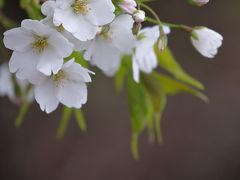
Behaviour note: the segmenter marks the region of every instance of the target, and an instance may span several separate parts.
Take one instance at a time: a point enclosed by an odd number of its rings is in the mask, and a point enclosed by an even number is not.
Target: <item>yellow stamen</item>
[[[62,80],[66,77],[64,72],[61,70],[57,73],[58,74],[53,75],[53,80],[56,82],[58,82]]]
[[[74,4],[73,3],[73,8],[76,14],[86,14],[88,12],[87,1],[88,0],[76,0]]]
[[[103,38],[104,40],[108,41],[110,39],[110,35],[111,31],[110,33],[110,28],[107,24],[106,26],[103,26],[100,34]]]
[[[57,26],[56,29],[57,31],[61,33],[62,31],[63,33],[64,29],[63,25],[59,25],[61,26]]]
[[[32,46],[36,51],[40,53],[44,51],[44,49],[48,46],[47,37],[35,36],[35,40],[32,45]]]
[[[109,33],[107,32],[103,33],[102,35],[105,41],[108,41],[110,37]]]

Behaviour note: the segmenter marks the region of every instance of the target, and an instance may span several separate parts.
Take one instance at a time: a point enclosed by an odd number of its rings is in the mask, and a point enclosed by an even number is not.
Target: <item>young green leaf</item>
[[[169,49],[165,49],[164,51],[160,52],[159,51],[156,45],[155,47],[155,52],[157,56],[159,64],[159,66],[170,73],[174,76],[179,80],[184,82],[196,88],[203,90],[204,88],[203,84],[189,75],[189,74],[184,71],[183,69],[175,59],[173,55]]]
[[[124,87],[124,84],[126,80],[127,74],[128,76],[128,71],[131,67],[131,65],[132,57],[130,56],[124,56],[122,59],[122,63],[120,67],[115,76],[115,87],[118,92],[122,91]]]
[[[41,8],[39,4],[36,0],[20,0],[20,4],[21,8],[25,10],[30,18],[38,20],[41,20],[42,19]]]
[[[16,127],[20,127],[23,123],[25,117],[29,109],[30,105],[30,104],[26,99],[21,106],[19,113],[16,119],[15,124]]]
[[[86,130],[87,132],[87,127],[85,119],[83,113],[80,109],[75,109],[74,111],[75,117],[80,129],[85,132]]]
[[[132,137],[133,135],[132,144],[132,152],[134,156],[135,160],[139,156],[135,153],[139,151],[136,150],[136,143],[137,145],[136,139],[143,131],[147,126],[149,122],[153,117],[152,116],[153,112],[153,108],[151,100],[151,98],[142,84],[138,84],[133,81],[132,77],[128,77],[128,99],[130,112],[132,125]]]
[[[61,121],[57,131],[57,138],[62,139],[64,136],[66,132],[66,130],[68,126],[73,110],[73,109],[66,107],[63,108],[63,109]]]
[[[163,90],[169,95],[175,95],[183,92],[186,93],[191,94],[199,98],[205,102],[208,102],[208,99],[206,95],[205,95],[201,92],[189,86],[174,79],[164,75],[156,73],[154,73],[154,76],[159,80],[162,85]]]

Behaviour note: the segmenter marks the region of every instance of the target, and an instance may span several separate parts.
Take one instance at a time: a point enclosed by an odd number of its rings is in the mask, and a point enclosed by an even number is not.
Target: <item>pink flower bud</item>
[[[208,3],[210,1],[208,0],[188,0],[190,4],[198,6],[202,6]]]
[[[141,10],[136,10],[133,14],[133,18],[135,22],[140,22],[140,23],[144,21],[145,19],[145,12]]]
[[[123,11],[129,14],[133,14],[134,11],[136,11],[137,2],[136,4],[135,0],[124,0],[118,4],[122,11]]]

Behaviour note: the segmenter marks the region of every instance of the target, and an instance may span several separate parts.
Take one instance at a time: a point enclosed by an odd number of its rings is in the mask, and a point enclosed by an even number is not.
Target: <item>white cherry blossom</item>
[[[153,69],[157,67],[157,58],[154,51],[154,44],[158,42],[157,41],[160,35],[159,26],[156,26],[152,27],[148,27],[141,30],[138,36],[138,40],[136,45],[135,52],[133,56],[133,64],[132,62],[133,68],[133,77],[136,82],[139,82],[140,76],[140,71],[144,72],[145,73],[150,73],[154,70]],[[163,28],[166,35],[170,33],[170,28],[166,26],[163,27]]]
[[[34,89],[35,98],[40,106],[41,110],[47,112],[45,113],[50,113],[56,109],[60,102],[70,108],[81,108],[83,104],[87,103],[87,88],[86,83],[91,82],[91,78],[89,74],[93,72],[91,72],[77,63],[75,63],[73,59],[64,64],[62,68],[57,74],[50,76],[44,76],[43,74],[40,82],[35,84]]]
[[[9,97],[10,100],[13,100],[15,98],[14,87],[12,76],[12,75],[9,71],[8,65],[5,63],[0,66],[0,96],[5,96]]]
[[[34,20],[30,20],[26,19],[21,23],[21,27],[10,30],[4,33],[4,43],[6,47],[14,51],[12,55],[9,64],[11,74],[12,73],[16,73],[17,78],[22,79],[34,79],[34,77],[37,77],[40,72],[46,75],[56,74],[61,68],[63,64],[64,58],[68,57],[73,51],[73,46],[68,40],[55,30],[45,25],[38,21]]]
[[[54,11],[53,21],[56,26],[62,25],[65,29],[73,34],[77,38],[82,41],[90,40],[94,38],[98,30],[98,27],[109,23],[113,20],[115,16],[114,12],[115,8],[111,0],[56,0],[56,5]]]
[[[19,78],[14,79],[16,80],[14,83],[13,75],[10,73],[8,64],[7,63],[3,63],[5,64],[0,65],[0,96],[7,96],[12,102],[17,103],[23,99],[20,99],[25,97],[21,97],[21,96],[27,89],[29,85],[29,84],[27,81],[18,79]],[[34,98],[33,97],[33,92],[34,91],[30,90],[25,98],[27,101],[32,102]],[[20,97],[17,96],[15,92],[15,85],[19,87],[20,94],[19,95]]]
[[[40,21],[42,22],[42,23],[56,29],[59,33],[60,33],[74,45],[74,50],[80,52],[84,50],[86,46],[86,42],[83,42],[78,39],[75,37],[69,32],[61,25],[59,26],[55,26],[53,22],[54,10],[57,6],[57,5],[56,1],[50,0],[48,1],[46,1],[41,7],[42,15],[43,13],[46,17]]]
[[[94,65],[101,69],[106,75],[111,76],[115,74],[118,69],[120,65],[122,56],[125,54],[131,54],[134,47],[135,47],[136,39],[132,33],[132,27],[134,22],[131,16],[127,14],[118,16],[109,26],[103,28],[102,33],[98,34],[95,39],[89,42],[89,45],[84,55],[85,59],[90,61]]]
[[[218,48],[221,47],[223,39],[222,35],[212,30],[205,27],[195,27],[192,32],[191,41],[193,45],[198,52],[204,56],[208,58],[214,58],[215,56],[218,52]]]

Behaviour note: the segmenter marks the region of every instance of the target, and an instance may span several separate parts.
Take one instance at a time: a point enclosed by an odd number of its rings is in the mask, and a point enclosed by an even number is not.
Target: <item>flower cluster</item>
[[[163,51],[167,45],[167,36],[170,32],[170,27],[156,18],[156,25],[152,27],[147,27],[142,29],[142,22],[146,20],[144,11],[137,8],[137,2],[133,0],[58,0],[48,0],[43,3],[41,7],[42,13],[46,17],[41,20],[33,20],[29,19],[23,20],[20,27],[9,30],[4,33],[4,43],[7,48],[13,50],[9,65],[10,73],[16,73],[17,81],[26,81],[32,85],[35,99],[38,103],[43,111],[49,113],[55,110],[58,106],[59,102],[70,108],[79,108],[87,102],[87,88],[86,83],[92,82],[90,75],[95,73],[83,67],[71,57],[71,54],[77,51],[83,54],[84,59],[100,69],[108,76],[112,76],[116,74],[121,64],[124,55],[132,55],[132,60],[133,78],[138,84],[140,80],[140,72],[146,73],[150,73],[157,67],[158,63],[154,47],[157,42],[159,51]],[[193,46],[204,56],[210,58],[214,57],[222,43],[223,36],[205,27],[197,27],[193,28],[182,26],[191,33],[191,39]],[[2,94],[7,94],[12,100],[14,96],[12,85],[9,80],[11,75],[6,72],[6,64],[1,69],[1,83],[5,83],[5,88],[0,89]],[[205,1],[196,1],[202,5]],[[116,11],[118,7],[121,11]]]
[[[133,127],[132,146],[133,155],[137,158],[137,138],[144,129],[148,128],[151,139],[156,134],[157,139],[161,142],[160,119],[166,103],[167,96],[183,92],[191,94],[205,101],[208,99],[201,91],[205,88],[201,83],[187,73],[183,69],[175,59],[168,47],[168,37],[172,29],[182,30],[187,33],[194,48],[203,56],[209,58],[214,58],[222,44],[223,38],[220,34],[206,27],[200,26],[192,27],[180,24],[167,23],[161,20],[153,9],[147,5],[148,1],[144,0],[39,0],[24,6],[31,19],[22,20],[20,27],[10,29],[4,33],[4,46],[13,51],[8,65],[4,62],[0,67],[0,96],[8,96],[13,103],[23,104],[17,124],[20,124],[29,104],[35,99],[43,112],[50,113],[57,109],[60,103],[64,105],[63,118],[69,117],[74,108],[77,120],[82,121],[82,117],[80,109],[87,101],[88,92],[87,84],[91,82],[91,76],[96,74],[87,68],[94,66],[101,70],[106,76],[115,77],[116,87],[120,89],[127,82],[128,97],[130,113]],[[200,6],[207,4],[210,0],[185,0],[191,5]],[[157,67],[162,68],[170,74],[168,76],[156,71]],[[154,25],[145,27],[144,21]],[[17,24],[10,21],[5,26]],[[85,123],[79,122],[80,126]]]

